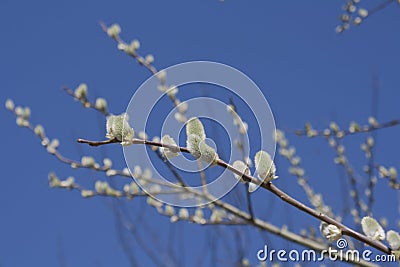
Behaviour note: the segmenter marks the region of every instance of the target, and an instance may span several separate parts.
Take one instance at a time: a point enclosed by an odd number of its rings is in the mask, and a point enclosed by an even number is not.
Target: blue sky
[[[98,160],[104,155],[113,156],[115,165],[124,168],[122,150],[117,146],[95,149],[74,143],[77,137],[104,139],[104,119],[91,110],[84,110],[60,89],[65,85],[73,88],[82,82],[87,82],[91,99],[101,96],[107,98],[112,113],[123,113],[135,89],[149,77],[149,73],[130,58],[116,49],[115,43],[104,34],[97,23],[101,20],[108,24],[118,22],[122,28],[122,37],[128,41],[137,37],[141,42],[140,53],[153,53],[158,68],[193,60],[210,60],[230,65],[244,72],[261,88],[271,107],[278,127],[288,131],[300,128],[307,122],[320,129],[328,126],[333,119],[345,127],[353,120],[364,124],[371,113],[372,82],[374,75],[379,78],[378,121],[386,121],[399,117],[400,77],[398,73],[400,39],[397,33],[400,20],[398,16],[399,7],[394,4],[369,18],[361,25],[339,36],[334,32],[344,1],[329,2],[301,1],[260,1],[256,2],[214,1],[193,2],[183,1],[40,1],[18,1],[2,0],[0,4],[0,23],[2,27],[0,58],[1,103],[10,97],[19,105],[32,107],[32,122],[43,124],[49,137],[57,137],[61,140],[60,151],[72,158],[79,159],[82,155],[93,154]],[[104,176],[88,171],[75,171],[62,164],[45,152],[34,135],[15,125],[13,116],[4,109],[0,113],[3,124],[1,157],[3,162],[0,191],[0,266],[60,266],[60,258],[65,258],[66,266],[129,266],[117,236],[111,201],[102,198],[82,199],[78,193],[48,188],[47,173],[53,170],[63,178],[71,175],[88,184]],[[176,239],[181,241],[172,244],[185,244],[183,262],[187,264],[193,259],[205,266],[214,259],[209,255],[203,259],[201,255],[213,241],[228,259],[215,262],[215,266],[232,266],[237,255],[233,256],[225,242],[209,228],[183,224],[171,228],[167,218],[161,218],[152,209],[144,210],[143,217],[158,229],[154,234],[161,236],[159,248],[165,248]],[[295,144],[314,189],[325,194],[325,201],[339,210],[342,206],[340,182],[344,177],[333,163],[334,153],[322,139],[308,139],[288,134],[289,141]],[[258,205],[256,212],[260,217],[269,219],[279,225],[285,224],[297,231],[304,227],[318,225],[317,221],[284,204],[267,192],[257,192],[254,198],[268,206]],[[398,194],[389,189],[385,181],[379,180],[373,216],[389,218],[389,229],[397,229],[398,208]],[[397,128],[378,131],[376,161],[381,164],[399,166]],[[244,255],[255,263],[255,252],[269,240],[277,247],[289,245],[284,241],[256,231],[244,230]],[[292,195],[306,201],[294,178],[287,173],[287,165],[282,157],[277,157],[279,178],[275,183]],[[362,177],[362,166],[366,162],[359,147],[365,136],[346,137],[345,143],[353,165]],[[131,241],[133,254],[143,265],[150,266],[154,263],[145,255],[136,241]],[[140,223],[137,230],[143,239],[151,240],[151,236]],[[133,217],[138,216],[133,210],[142,205],[128,202],[128,208]],[[223,231],[230,232],[228,227],[220,227]]]

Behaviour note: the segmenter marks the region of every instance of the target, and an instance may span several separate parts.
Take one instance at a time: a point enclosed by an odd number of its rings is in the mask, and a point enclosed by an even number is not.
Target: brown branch
[[[327,245],[312,239],[307,238],[289,231],[286,229],[282,229],[258,218],[253,219],[251,215],[241,210],[230,204],[220,200],[216,200],[210,193],[200,192],[189,187],[183,187],[187,192],[191,192],[208,200],[213,200],[215,205],[223,209],[237,217],[249,222],[252,225],[262,230],[265,230],[273,234],[277,235],[290,241],[320,252],[327,249]],[[106,171],[111,169],[105,167],[85,166],[74,160],[66,158],[57,150],[52,154],[59,160],[64,163],[69,164],[75,168],[79,167],[92,169],[96,171]],[[219,164],[232,171],[241,175],[241,173],[225,162],[221,161]],[[49,139],[44,135],[37,135],[41,141],[43,146],[47,147]],[[162,144],[144,140],[140,140],[138,143],[151,145],[162,146]],[[364,261],[357,262],[357,265],[364,266],[376,267],[377,265]],[[131,177],[130,175],[120,171],[116,171],[115,175],[127,176]],[[71,187],[63,187],[63,188],[79,190],[83,188],[77,188],[76,184]],[[34,128],[28,120],[27,128],[34,132]],[[188,152],[186,148],[175,147],[175,149],[179,148],[183,152],[187,151]],[[245,179],[249,180],[254,179],[249,176]],[[12,111],[14,115],[18,116],[15,111]],[[158,183],[158,181],[152,181],[150,182]],[[164,185],[169,186],[169,183]],[[88,141],[89,143],[94,141]],[[115,195],[110,197],[116,197]]]
[[[262,182],[252,176],[243,173],[236,169],[231,165],[220,159],[217,162],[217,166],[218,165],[235,173],[241,176],[243,180],[257,184],[261,187],[269,191],[280,198],[281,200],[302,211],[316,218],[329,224],[335,225],[341,230],[343,234],[354,238],[358,240],[387,254],[391,254],[391,249],[380,242],[371,239],[364,235],[363,235],[332,218],[307,206],[301,202],[295,199],[284,192],[270,182]],[[183,147],[169,145],[165,145],[157,142],[138,139],[133,139],[132,144],[142,144],[168,148],[178,150],[182,152],[190,153],[187,148]],[[247,220],[250,221],[253,219],[247,213]],[[92,143],[96,144],[100,142],[87,141],[88,144]]]
[[[250,175],[244,174],[224,161],[220,159],[217,162],[218,165],[235,173],[242,177],[243,180],[257,184],[271,192],[286,202],[304,212],[316,218],[329,224],[332,224],[341,229],[343,234],[350,236],[367,244],[387,254],[391,254],[391,249],[380,242],[374,241],[329,217],[322,213],[316,211],[297,200],[291,197],[272,184],[271,182],[262,182]],[[291,233],[287,236],[282,234],[282,230],[258,219],[252,220],[252,217],[248,214],[237,209],[227,203],[221,202],[217,200],[215,204],[254,224],[256,226],[268,230],[273,233],[283,236],[288,239],[304,245],[305,243],[298,240],[297,235]],[[165,147],[187,153],[190,153],[187,148],[183,147],[162,144],[157,142],[138,139],[133,139],[131,144],[143,144],[161,147]],[[53,154],[61,161],[67,163],[80,165],[78,162],[65,158],[56,150]],[[93,141],[85,140],[82,142],[89,144],[107,144],[115,141],[110,140],[102,141]],[[34,127],[27,121],[28,125],[26,126],[34,133]],[[324,249],[320,246],[314,246],[316,250],[320,251]],[[42,142],[48,138],[44,136],[39,136]],[[191,193],[193,190],[195,194],[201,194],[195,190],[188,189]],[[205,197],[210,195],[207,193],[203,192]],[[308,247],[313,247],[313,246],[307,242]],[[16,115],[15,110],[13,113]],[[43,146],[47,147],[47,144]]]
[[[371,239],[366,236],[361,234],[357,232],[328,216],[309,207],[297,200],[293,198],[278,188],[270,182],[264,182],[259,185],[271,192],[277,196],[282,200],[304,212],[316,218],[329,224],[332,224],[336,226],[341,230],[344,235],[348,235],[381,251],[388,254],[391,254],[391,249],[386,246],[382,243]],[[225,162],[219,159],[218,165],[230,170],[235,173],[239,175],[243,175],[242,178],[249,182],[257,179],[249,175],[243,174],[232,166]]]
[[[188,149],[184,147],[180,147],[172,145],[160,143],[158,142],[147,140],[134,138],[131,142],[133,144],[141,144],[168,148],[174,150],[180,151],[181,152],[190,153]],[[82,143],[97,147],[98,146],[115,143],[121,142],[116,139],[116,138],[108,140],[97,141],[93,141],[79,138],[77,141],[78,143]]]
[[[355,231],[341,223],[323,214],[312,209],[285,193],[270,182],[262,186],[274,194],[282,199],[282,200],[314,217],[329,224],[335,225],[341,230],[343,234],[354,238],[387,254],[391,254],[391,249],[386,246],[382,243],[371,239],[366,236],[359,233]]]

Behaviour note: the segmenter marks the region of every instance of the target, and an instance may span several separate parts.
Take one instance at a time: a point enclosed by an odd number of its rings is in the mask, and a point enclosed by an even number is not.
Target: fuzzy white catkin
[[[145,59],[146,63],[151,64],[154,62],[154,56],[151,54],[147,54],[149,55],[146,55]]]
[[[189,119],[186,124],[186,130],[187,136],[194,134],[200,137],[201,140],[205,140],[206,136],[205,133],[204,128],[200,120],[196,117],[193,117]]]
[[[251,182],[250,182],[248,186],[248,192],[252,193],[253,192],[258,188],[258,185]]]
[[[255,165],[258,176],[262,181],[268,182],[278,177],[275,175],[276,169],[274,162],[272,160],[270,155],[265,151],[260,151],[256,153],[254,161],[255,161]]]
[[[140,139],[147,140],[148,139],[148,135],[143,131],[140,131],[138,134],[138,138]]]
[[[179,155],[178,150],[164,147],[160,147],[160,152],[163,153],[166,158],[169,159]],[[168,135],[164,135],[161,140],[162,142],[162,144],[174,146],[178,146],[177,145],[173,138]]]
[[[192,156],[203,161],[204,162],[214,165],[216,164],[218,159],[219,159],[218,155],[214,149],[206,144],[204,140],[203,140],[198,136],[194,134],[192,134],[188,136],[187,143],[187,147]]]
[[[15,105],[14,106],[14,102],[10,99],[7,99],[5,105],[7,109],[11,111],[13,110]]]
[[[185,123],[186,122],[186,118],[185,117],[182,113],[178,112],[177,111],[174,115],[175,119],[179,122],[181,123]]]
[[[74,94],[76,98],[81,99],[86,97],[87,95],[88,88],[86,84],[85,83],[81,83],[75,90]]]
[[[396,231],[390,230],[389,230],[386,235],[388,236],[386,238],[389,244],[393,251],[394,250],[399,250],[400,248],[400,235]]]
[[[81,196],[85,198],[88,198],[94,196],[94,192],[90,190],[82,190],[81,192]]]
[[[362,229],[365,235],[374,240],[380,240],[380,241],[385,239],[385,233],[383,229],[379,223],[373,218],[368,216],[365,216],[361,221],[361,223]]]
[[[237,160],[233,163],[233,167],[243,174],[249,175],[250,173],[248,166],[242,161],[241,160]],[[239,174],[234,173],[234,177],[238,180],[243,183],[245,181],[242,179],[242,175],[237,175]]]
[[[182,208],[179,210],[179,214],[178,215],[180,219],[185,220],[189,218],[189,213],[187,209],[186,208]]]
[[[200,120],[196,117],[193,117],[188,120],[186,124],[187,142],[187,147],[190,153],[197,159],[199,159],[207,163],[214,165],[216,164],[219,158],[218,155],[214,149],[206,144],[205,141],[206,136],[205,133],[204,128]]]
[[[112,139],[114,137],[112,133],[112,128],[114,121],[114,120],[116,116],[112,115],[111,115],[107,117],[106,124],[106,137],[110,139]]]
[[[134,131],[130,126],[128,122],[128,115],[124,113],[122,114],[117,116],[113,115],[111,115],[107,117],[106,128],[107,132],[106,137],[110,139],[116,138],[117,140],[122,142],[123,145],[128,145],[134,136]]]
[[[95,164],[96,163],[93,157],[87,156],[83,156],[81,159],[81,164],[86,167],[93,167]]]
[[[140,48],[140,44],[139,40],[136,40],[136,39],[132,41],[129,47],[130,47],[131,51],[133,51],[133,52],[139,49]]]
[[[218,159],[219,159],[218,155],[214,149],[206,144],[203,140],[199,143],[199,150],[201,155],[200,156],[200,160],[202,160],[204,162],[214,165],[216,164]]]
[[[44,137],[45,136],[44,131],[44,129],[42,125],[37,125],[36,127],[35,125],[34,132],[35,134],[41,137]]]
[[[107,34],[112,38],[115,38],[120,34],[121,30],[120,26],[119,25],[119,24],[114,23],[116,24],[112,24],[107,30]]]
[[[368,15],[368,11],[365,9],[361,8],[358,10],[358,14],[363,18],[367,17]]]
[[[167,75],[166,71],[164,70],[159,71],[156,75],[156,76],[162,84],[165,83]]]
[[[95,104],[95,108],[102,111],[106,111],[107,107],[107,101],[103,98],[97,98]]]
[[[129,183],[131,184],[125,184],[124,186],[124,190],[125,194],[135,195],[135,194],[139,193],[139,189],[138,185],[134,182]]]
[[[186,112],[188,108],[188,104],[186,102],[182,102],[184,103],[181,103],[177,106],[178,110],[180,113],[184,113]]]
[[[216,223],[221,222],[223,218],[222,217],[222,212],[219,210],[218,209],[214,209],[212,212],[211,217],[210,215],[210,220],[212,223]]]
[[[111,168],[112,166],[112,160],[108,158],[104,158],[103,161],[103,166],[106,168]]]
[[[165,205],[165,213],[167,216],[171,216],[175,215],[175,210],[172,206],[168,205]]]
[[[320,230],[323,236],[330,241],[335,241],[341,238],[342,234],[340,229],[336,226],[331,224],[325,223],[327,222],[322,222],[320,225]]]
[[[200,142],[202,141],[200,137],[194,134],[190,134],[187,138],[187,147],[191,155],[195,157],[196,159],[200,158],[201,154],[199,147]]]

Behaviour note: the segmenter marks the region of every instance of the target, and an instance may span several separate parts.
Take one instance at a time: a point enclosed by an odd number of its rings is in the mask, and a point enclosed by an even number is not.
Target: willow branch
[[[281,190],[270,182],[261,182],[256,178],[250,175],[244,174],[235,168],[231,165],[220,159],[218,159],[217,164],[219,166],[229,170],[234,173],[242,177],[243,180],[256,184],[265,189],[269,191],[278,197],[283,201],[300,210],[316,218],[329,224],[335,225],[341,230],[343,235],[346,235],[354,238],[378,250],[387,254],[391,254],[392,253],[391,249],[380,242],[373,240],[362,234],[361,234],[345,225],[330,217],[309,207],[301,202],[297,200]],[[184,147],[175,146],[162,144],[157,142],[138,139],[133,139],[132,144],[142,144],[156,146],[161,147],[165,147],[181,151],[182,152],[189,153],[188,149]],[[247,214],[246,219],[251,222],[251,216]],[[86,140],[89,145],[92,143],[99,143],[96,141],[88,141]]]
[[[230,204],[220,200],[215,200],[215,197],[208,193],[197,191],[190,187],[182,187],[182,190],[195,194],[211,201],[214,201],[213,204],[225,210],[233,215],[246,221],[250,224],[262,230],[264,230],[288,240],[319,252],[326,250],[328,248],[327,244],[291,232],[284,228],[280,228],[258,218],[253,218],[250,214],[243,211]],[[115,173],[111,176],[118,175],[131,177],[129,172],[113,170],[105,166],[88,166],[74,160],[64,157],[55,147],[53,152],[47,151],[56,157],[60,161],[69,165],[74,168],[86,168],[104,172],[112,170]],[[164,146],[174,149],[178,149],[182,152],[188,153],[187,148],[181,147],[177,147],[140,139],[133,139],[132,144],[142,144],[156,146],[160,147]],[[33,125],[26,119],[22,126],[27,128],[37,135],[45,148],[48,148],[49,140],[45,135],[36,133]],[[243,175],[239,171],[223,161],[219,160],[217,164],[238,174]],[[92,141],[86,140],[82,143],[90,144],[94,144],[98,146],[105,145],[113,142],[109,140],[103,141]],[[84,189],[76,185],[71,187],[71,183],[64,185],[62,182],[60,187],[82,191]],[[351,262],[355,263],[361,266],[365,266],[376,267],[376,265],[368,262],[352,260]],[[243,179],[259,184],[260,182],[252,176],[244,175]],[[153,179],[147,179],[148,182],[161,183],[163,181],[153,181]],[[262,183],[261,186],[268,189],[268,183]],[[119,194],[115,194],[110,197],[119,197]],[[14,115],[18,116],[15,111],[12,111]],[[171,184],[166,184],[167,186],[171,186]],[[291,200],[288,196],[287,200]],[[295,199],[293,203],[297,203]]]

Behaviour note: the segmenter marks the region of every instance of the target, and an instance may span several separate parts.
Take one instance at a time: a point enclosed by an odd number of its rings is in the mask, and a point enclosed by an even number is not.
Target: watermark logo
[[[144,82],[135,92],[126,110],[129,117],[129,124],[134,128],[136,132],[143,131],[152,137],[157,136],[161,137],[168,134],[181,146],[186,146],[186,140],[182,140],[185,135],[184,122],[178,120],[177,116],[182,105],[189,107],[185,113],[186,118],[197,117],[203,121],[207,121],[213,124],[215,128],[221,128],[226,134],[223,138],[225,145],[205,142],[217,151],[222,148],[226,150],[228,145],[230,151],[224,154],[224,161],[232,164],[236,160],[243,160],[244,156],[250,156],[250,151],[266,150],[273,158],[275,151],[275,123],[271,109],[263,93],[251,79],[239,70],[220,63],[203,61],[196,61],[175,65],[162,70],[166,75],[166,80],[169,87],[173,85],[179,89],[179,95],[184,97],[178,103],[170,95],[173,91],[156,90],[160,85],[159,76],[154,75]],[[200,198],[194,194],[159,194],[152,192],[151,185],[138,181],[143,190],[161,202],[180,207],[191,207],[205,205],[222,197],[230,191],[238,182],[230,171],[216,169],[217,177],[212,177],[206,184],[190,185],[189,191],[210,192],[209,198]],[[157,182],[163,191],[178,192],[183,189],[176,182],[171,175],[167,176],[160,166],[160,161],[147,146],[128,146],[123,148],[127,165],[131,173],[135,173],[135,165],[144,166],[150,170],[152,180]],[[245,134],[240,136],[238,129],[234,124],[232,115],[227,110],[227,106],[232,96],[246,108],[246,119],[249,118],[249,129]],[[199,172],[198,161],[184,155],[169,159],[169,163],[177,170],[188,173]],[[212,90],[205,95],[194,94],[196,87],[208,85]],[[244,151],[240,151],[234,147],[234,142],[241,138],[244,144]],[[211,139],[215,138],[211,127],[206,129],[206,133]],[[250,143],[249,131],[253,131]],[[206,169],[207,165],[203,164],[202,169]],[[169,100],[174,100],[174,104]]]
[[[339,238],[341,239],[337,240],[336,245],[337,248],[340,249],[345,249],[348,245],[347,240],[343,238]]]
[[[395,262],[396,260],[395,255],[378,254],[374,256],[372,251],[368,249],[361,251],[353,249],[346,249],[348,246],[347,240],[343,238],[336,241],[336,248],[329,247],[329,248],[319,252],[310,249],[298,250],[295,249],[289,250],[282,249],[278,250],[273,249],[269,250],[268,246],[264,245],[262,249],[258,250],[256,256],[259,261],[266,261],[273,262],[277,261],[282,262],[321,262],[325,260],[334,261],[343,261],[360,262],[361,260],[369,262]]]

